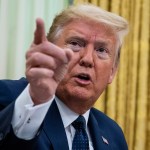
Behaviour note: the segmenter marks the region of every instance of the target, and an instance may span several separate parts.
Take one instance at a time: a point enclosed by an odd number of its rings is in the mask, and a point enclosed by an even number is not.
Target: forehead
[[[113,30],[113,29],[108,26],[103,24],[104,23],[97,23],[90,21],[85,21],[81,20],[79,21],[80,20],[71,22],[65,26],[63,30],[63,34],[66,36],[64,37],[79,36],[86,39],[87,40],[104,41],[111,41],[115,42],[117,38],[116,34]]]

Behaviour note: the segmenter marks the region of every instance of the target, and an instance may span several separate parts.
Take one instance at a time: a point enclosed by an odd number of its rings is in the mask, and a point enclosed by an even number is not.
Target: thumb
[[[36,21],[36,28],[34,34],[34,39],[33,44],[39,44],[43,42],[43,41],[47,41],[46,34],[45,33],[45,29],[44,22],[41,18],[37,18]]]
[[[67,58],[67,62],[71,61],[72,58],[74,53],[73,52],[71,49],[67,48],[64,49],[64,50],[66,54]]]

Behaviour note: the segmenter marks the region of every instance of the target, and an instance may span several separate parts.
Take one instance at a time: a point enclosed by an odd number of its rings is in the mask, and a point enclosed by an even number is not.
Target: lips
[[[91,79],[91,77],[87,74],[82,74],[84,73],[77,75],[77,79],[78,77],[79,79],[87,81]]]
[[[80,73],[75,76],[75,81],[79,84],[83,86],[87,85],[91,83],[91,76],[88,74],[84,73]]]

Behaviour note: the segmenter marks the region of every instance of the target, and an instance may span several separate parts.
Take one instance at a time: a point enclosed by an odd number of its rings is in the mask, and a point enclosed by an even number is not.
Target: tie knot
[[[85,129],[86,125],[86,122],[84,117],[80,115],[72,124],[73,126],[76,130]]]

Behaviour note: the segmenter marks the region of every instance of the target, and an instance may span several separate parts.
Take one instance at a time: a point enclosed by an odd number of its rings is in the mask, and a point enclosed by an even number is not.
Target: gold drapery
[[[122,128],[125,134],[129,148],[129,150],[150,150],[150,1],[148,0],[74,0],[74,4],[89,2],[87,3],[92,3],[105,9],[118,14],[126,18],[129,22],[130,27],[130,31],[127,37],[126,37],[124,45],[121,51],[121,56],[118,74],[111,85],[110,85],[99,99],[95,105],[95,107],[99,109],[118,122],[118,123]]]

